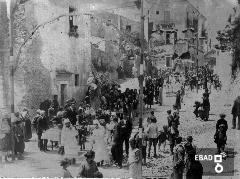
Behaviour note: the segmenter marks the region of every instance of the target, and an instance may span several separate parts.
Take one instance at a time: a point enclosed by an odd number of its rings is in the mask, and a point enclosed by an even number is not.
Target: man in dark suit
[[[67,110],[66,116],[70,121],[72,125],[76,125],[77,119],[77,113],[75,107],[75,103],[71,103],[71,105]]]
[[[115,164],[116,164],[118,168],[122,168],[123,154],[123,145],[124,131],[125,133],[124,127],[125,127],[123,122],[121,121],[124,119],[120,119],[122,120],[117,124],[116,129],[114,132],[113,143],[114,141],[113,147],[112,145],[112,150],[115,156]]]
[[[133,127],[131,120],[129,116],[125,116],[123,120],[120,121],[120,122],[122,125],[122,133],[123,141],[125,144],[125,148],[127,156],[128,156],[129,152],[129,139],[131,135],[132,129],[132,125]]]

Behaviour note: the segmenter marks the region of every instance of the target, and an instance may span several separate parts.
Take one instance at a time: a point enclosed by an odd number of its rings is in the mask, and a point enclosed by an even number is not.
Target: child
[[[91,150],[92,151],[89,151],[84,155],[86,159],[81,165],[79,171],[78,177],[81,178],[103,178],[103,177],[102,173],[99,172],[96,162],[94,161],[95,157],[95,152]]]
[[[67,178],[73,178],[71,174],[67,169],[70,165],[70,160],[66,158],[60,162],[60,167],[61,165],[63,170],[62,171],[62,176],[60,177]]]
[[[129,166],[130,178],[135,179],[139,179],[143,178],[140,176],[142,175],[141,172],[141,163],[140,156],[141,154],[139,149],[137,148],[136,147],[136,140],[132,139],[131,139],[129,143],[130,143],[130,149],[128,161],[129,162]]]
[[[158,148],[160,152],[162,150],[160,149],[162,144],[163,144],[163,150],[165,153],[166,141],[168,137],[168,126],[164,125],[163,127],[163,131],[161,131],[159,132],[158,141]]]

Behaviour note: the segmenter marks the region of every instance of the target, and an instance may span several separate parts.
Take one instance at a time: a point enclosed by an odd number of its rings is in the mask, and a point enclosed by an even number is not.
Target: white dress
[[[76,155],[78,151],[78,147],[79,149],[77,142],[76,135],[78,134],[76,130],[73,128],[68,128],[64,126],[61,133],[61,146],[64,146],[65,154],[66,155]]]
[[[140,151],[141,150],[137,149],[132,150],[130,147],[129,154],[129,159],[128,157],[129,166],[129,173],[131,178],[134,179],[140,179],[142,178],[141,167],[141,162],[139,156],[140,158]]]
[[[110,157],[107,150],[107,146],[105,140],[104,141],[105,137],[105,131],[104,127],[101,126],[97,129],[93,130],[92,140],[94,141],[93,146],[93,150],[95,153],[95,161],[98,162],[105,161],[109,162],[110,161]]]

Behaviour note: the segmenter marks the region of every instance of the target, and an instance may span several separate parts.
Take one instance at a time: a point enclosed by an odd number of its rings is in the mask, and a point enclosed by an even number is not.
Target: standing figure
[[[167,115],[168,128],[172,127],[171,126],[171,124],[173,120],[173,116],[171,114],[171,110],[168,110],[167,113],[168,117]]]
[[[70,120],[66,118],[65,120],[64,118],[64,125],[61,132],[61,148],[64,148],[64,152],[66,156],[70,155],[74,155],[75,154],[76,156],[76,151],[73,149],[77,148],[77,141],[76,136],[78,135],[77,130],[74,129],[71,125],[71,124]]]
[[[166,141],[168,138],[168,126],[164,125],[163,128],[163,130],[159,132],[158,139],[158,150],[161,151],[161,145],[163,145],[163,152],[165,152],[166,142]]]
[[[15,150],[14,148],[15,155],[18,155],[18,159],[23,159],[23,155],[25,147],[24,138],[24,134],[22,125],[22,121],[18,118],[17,118],[14,125],[13,129],[14,137],[14,141],[15,145],[14,143]]]
[[[136,140],[132,139],[130,141],[130,149],[128,161],[129,163],[129,169],[130,177],[133,179],[140,179],[142,178],[141,167],[141,157],[140,159],[141,152],[136,146]]]
[[[58,96],[56,95],[54,95],[54,98],[52,102],[52,106],[54,109],[54,115],[56,115],[58,111],[60,106],[59,107]]]
[[[32,138],[32,133],[31,122],[28,109],[26,108],[24,108],[22,113],[21,116],[23,121],[24,127],[24,138],[25,142],[30,141],[28,140]]]
[[[95,158],[95,160],[100,167],[101,164],[102,166],[104,162],[109,162],[110,160],[110,158],[107,151],[107,146],[104,139],[105,138],[105,134],[106,132],[104,127],[100,124],[98,120],[94,120],[95,128],[93,131],[92,138],[92,148],[95,152],[96,153]]]
[[[193,114],[194,113],[197,119],[199,116],[199,108],[201,107],[201,103],[197,101],[195,101],[195,105],[192,107],[195,107]]]
[[[173,154],[173,173],[174,179],[183,179],[184,166],[185,150],[182,144],[181,145],[182,139],[181,137],[177,137],[176,140],[176,146],[174,147]]]
[[[157,127],[156,122],[152,117],[150,125],[147,127],[146,132],[148,135],[149,141],[148,156],[149,157],[150,157],[151,147],[153,144],[154,152],[154,157],[157,157],[156,150],[157,141],[158,133],[158,125]]]
[[[5,163],[7,160],[7,156],[9,151],[11,151],[11,134],[10,121],[10,117],[9,119],[6,115],[5,117],[3,117],[0,123],[0,153],[1,151],[0,155],[2,158],[2,163]]]
[[[228,130],[228,125],[226,120],[225,119],[226,115],[224,114],[220,114],[220,118],[217,122],[216,127],[216,132],[214,136],[215,142],[217,145],[218,152],[219,154],[223,152],[224,152],[225,147],[227,139],[226,131]]]
[[[72,125],[76,125],[77,119],[77,113],[75,107],[75,103],[74,102],[70,104],[72,105],[68,108],[67,109],[66,117],[69,119]]]
[[[176,100],[175,105],[176,111],[177,109],[178,113],[181,108],[181,97],[180,90],[178,90],[176,96]]]
[[[162,106],[163,104],[163,86],[160,86],[159,89],[159,97],[158,98],[159,106]]]
[[[194,144],[192,144],[193,139],[192,136],[188,136],[187,138],[187,142],[184,146],[186,153],[186,158],[185,162],[186,166],[186,179],[202,179],[203,169],[203,168],[200,162],[196,160],[195,159],[196,152],[196,148]]]
[[[125,117],[124,119],[119,122],[122,123],[123,139],[123,141],[125,145],[125,150],[127,157],[129,153],[129,139],[131,135],[132,129],[132,125],[133,127],[130,117]]]
[[[237,120],[236,120],[238,117],[238,121],[237,130],[240,130],[240,96],[238,96],[234,102],[232,109],[232,117],[233,115],[232,120],[232,129],[236,129],[236,124]]]
[[[113,143],[112,148],[111,150],[114,157],[113,157],[115,161],[115,166],[116,164],[118,168],[122,168],[123,154],[123,133],[122,126],[123,124],[119,122],[117,125],[115,130],[114,131]]]

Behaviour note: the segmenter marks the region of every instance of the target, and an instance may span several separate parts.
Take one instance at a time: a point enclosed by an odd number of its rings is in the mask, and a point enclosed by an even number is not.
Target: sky
[[[213,43],[217,43],[216,37],[216,33],[218,30],[222,30],[226,26],[228,17],[232,11],[232,8],[237,5],[237,0],[189,0],[191,3],[197,7],[198,6],[200,11],[207,17],[207,21],[209,36],[211,38]]]

